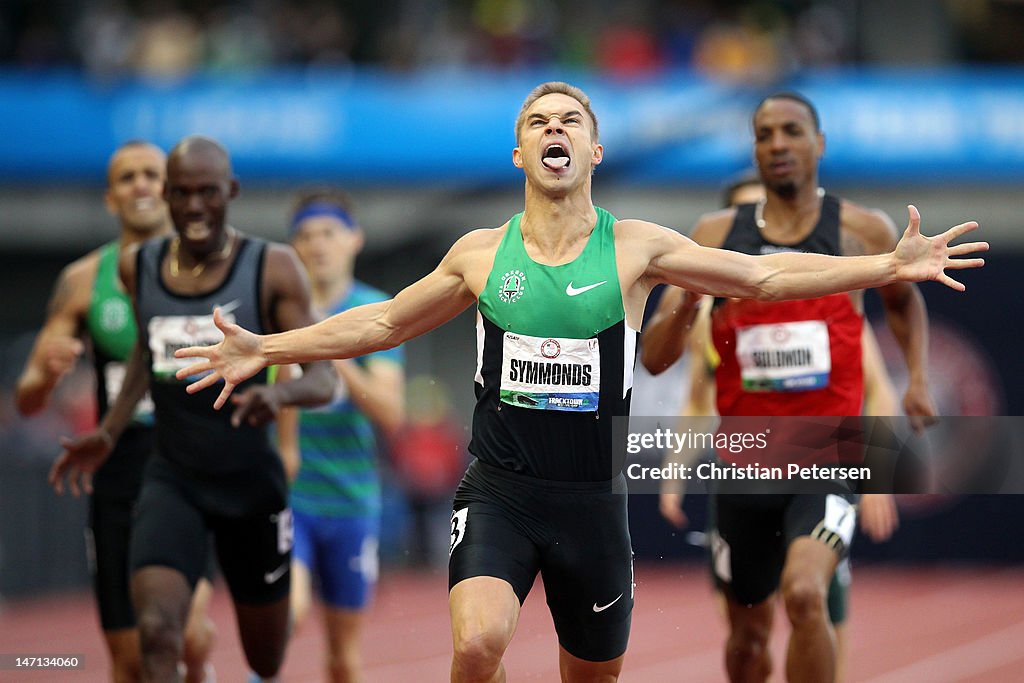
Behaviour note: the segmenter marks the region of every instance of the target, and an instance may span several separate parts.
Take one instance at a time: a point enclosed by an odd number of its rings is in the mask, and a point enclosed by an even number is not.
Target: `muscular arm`
[[[919,429],[927,419],[935,416],[937,411],[929,394],[927,372],[928,316],[922,295],[915,285],[906,282],[898,285],[891,285],[879,291],[886,314],[887,321],[901,349],[908,369],[909,383],[904,399],[904,409],[915,429]]]
[[[655,312],[642,332],[641,361],[645,368],[653,375],[660,374],[678,360],[685,350],[689,333],[699,309],[700,296],[686,290],[671,286],[664,292]]]
[[[79,338],[89,306],[89,296],[95,276],[98,259],[93,253],[65,267],[58,278],[48,306],[47,320],[37,336],[27,363],[17,383],[16,404],[20,413],[26,416],[35,415],[47,406],[60,379],[73,368],[85,347]]]
[[[867,416],[893,416],[897,414],[898,408],[898,402],[895,388],[887,370],[875,336],[870,325],[865,323],[862,335],[862,346],[864,385],[864,400],[863,413]]]
[[[697,432],[713,432],[717,426],[714,376],[710,373],[706,359],[706,346],[712,343],[710,331],[710,307],[701,308],[692,326],[687,345],[690,352],[689,387],[684,399],[679,429],[680,433],[690,430]],[[683,528],[689,523],[682,508],[687,486],[686,480],[681,478],[663,479],[659,500],[659,510],[665,519],[677,528]],[[676,453],[670,449],[666,454],[665,464],[675,463],[692,467],[704,450],[697,448],[685,448]]]
[[[349,358],[393,347],[437,327],[453,318],[473,303],[490,267],[496,242],[492,231],[479,230],[468,234],[457,242],[434,271],[402,291],[392,300],[353,308],[312,325],[277,334],[258,336],[224,322],[217,312],[214,319],[225,334],[225,341],[213,347],[195,347],[176,351],[178,357],[204,356],[209,359],[177,372],[179,378],[210,370],[215,371],[188,387],[189,392],[199,391],[224,377],[226,385],[214,405],[220,407],[237,384],[267,365],[337,358]],[[473,288],[469,283],[469,278],[475,278]]]
[[[314,325],[281,334],[268,335],[262,339],[262,351],[267,361],[274,363],[349,358],[391,348],[437,327],[458,315],[476,300],[464,277],[469,250],[464,237],[456,243],[434,271],[401,291],[391,300],[354,308],[328,318]]]
[[[93,432],[74,439],[63,437],[60,441],[64,449],[53,465],[47,478],[58,494],[63,493],[66,478],[71,491],[77,497],[83,488],[87,494],[92,492],[92,474],[105,462],[118,438],[130,421],[136,405],[148,389],[147,352],[139,342],[138,337],[126,364],[124,380],[117,397],[104,416],[102,422]],[[135,284],[134,249],[122,250],[119,259],[119,275],[134,299]]]
[[[668,287],[662,297],[654,314],[642,331],[641,362],[650,373],[655,375],[661,373],[680,358],[687,346],[687,337],[692,335],[692,329],[700,307],[702,297],[694,292],[676,287]],[[692,237],[693,241],[703,246],[718,247],[722,245],[735,217],[735,209],[727,209],[702,216],[693,230]],[[709,300],[704,305],[711,305]]]
[[[714,296],[772,301],[811,298],[835,293],[879,286],[893,282],[898,276],[898,265],[890,255],[851,257],[839,257],[816,254],[787,252],[756,256],[700,246],[684,237],[671,238],[675,244],[652,261],[649,272],[656,280]]]
[[[948,242],[976,228],[977,224],[972,222],[961,224],[935,237],[925,237],[920,232],[920,215],[911,207],[911,219],[903,238],[894,251],[885,254],[854,257],[841,257],[804,253],[781,253],[751,256],[725,250],[703,247],[671,230],[639,221],[629,221],[637,234],[631,242],[638,252],[634,259],[648,258],[642,276],[650,282],[664,282],[695,291],[725,297],[777,300],[811,298],[839,292],[884,286],[894,282],[934,279],[961,292],[964,286],[944,273],[946,268],[969,268],[983,266],[983,260],[952,258],[987,249],[987,243],[973,243],[949,247]]]
[[[137,341],[126,364],[124,381],[115,401],[106,414],[100,424],[100,429],[106,431],[110,438],[112,444],[116,442],[133,417],[136,406],[145,394],[149,387],[148,366],[148,351],[144,350]]]
[[[936,408],[929,394],[927,371],[928,318],[924,301],[919,289],[915,284],[907,282],[896,282],[880,288],[879,292],[889,326],[901,349],[908,369],[909,383],[904,399],[904,409],[915,429],[920,430],[928,420],[936,415]],[[896,243],[896,230],[890,219],[882,212],[870,211],[854,206],[844,205],[844,211],[850,214],[849,228],[862,243],[869,253],[881,253],[893,249]]]
[[[717,414],[715,375],[708,361],[709,347],[714,351],[711,330],[711,303],[709,299],[700,311],[693,325],[688,346],[691,353],[690,384],[688,394],[684,399],[683,415],[691,417],[713,416]]]
[[[278,331],[289,331],[312,324],[316,319],[313,312],[308,280],[297,256],[291,248],[280,244],[270,244],[267,248],[264,276],[265,284],[264,291],[269,293],[269,300],[265,302],[269,328]],[[306,361],[301,362],[302,370],[298,378],[277,382],[272,386],[281,406],[308,406],[321,404],[331,400],[336,382],[336,378],[329,363]]]

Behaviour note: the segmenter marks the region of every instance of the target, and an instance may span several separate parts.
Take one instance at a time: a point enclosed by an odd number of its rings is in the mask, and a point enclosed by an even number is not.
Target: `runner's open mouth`
[[[542,163],[548,168],[552,170],[561,170],[567,168],[570,163],[570,158],[568,153],[564,146],[559,143],[555,143],[546,148],[542,156]]]
[[[204,220],[189,220],[181,234],[181,239],[191,242],[201,242],[211,238],[212,230],[208,223]]]

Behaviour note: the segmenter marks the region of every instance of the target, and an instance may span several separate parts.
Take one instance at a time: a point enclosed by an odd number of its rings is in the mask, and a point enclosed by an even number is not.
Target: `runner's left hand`
[[[859,518],[862,531],[873,541],[877,543],[889,540],[899,525],[898,514],[894,496],[890,494],[864,494],[859,504]]]
[[[916,207],[908,205],[909,219],[908,225],[893,254],[896,260],[896,280],[914,282],[935,280],[957,291],[964,291],[966,286],[945,274],[945,269],[962,269],[983,267],[983,258],[961,258],[966,255],[989,250],[988,242],[974,242],[949,246],[950,242],[979,227],[977,222],[971,221],[957,225],[934,237],[924,236],[920,230],[921,217]]]
[[[930,394],[926,385],[919,383],[911,382],[904,396],[903,403],[904,412],[908,417],[911,426],[915,433],[921,434],[925,427],[932,425],[936,422],[938,411],[933,399]]]
[[[244,392],[231,396],[231,402],[236,407],[231,418],[232,426],[239,427],[244,420],[250,426],[257,427],[265,425],[275,420],[281,408],[281,404],[275,386],[271,385],[252,386]]]
[[[100,428],[76,438],[61,437],[60,442],[64,449],[51,468],[48,475],[48,482],[58,495],[63,495],[65,476],[72,494],[77,498],[83,490],[87,495],[92,493],[92,475],[107,459],[113,449],[113,441],[110,435],[105,429]]]

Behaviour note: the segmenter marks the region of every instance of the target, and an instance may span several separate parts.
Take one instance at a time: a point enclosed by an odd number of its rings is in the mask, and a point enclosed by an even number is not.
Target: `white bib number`
[[[104,380],[108,407],[113,405],[122,388],[126,372],[126,366],[119,362],[111,362],[104,365]],[[137,403],[133,417],[137,419],[152,415],[154,407],[149,391]]]
[[[174,353],[177,349],[201,345],[214,345],[223,340],[223,335],[214,323],[212,314],[200,316],[154,316],[148,323],[149,348],[151,353],[153,374],[157,380],[171,382],[176,381],[174,375],[178,370],[203,359],[199,358],[175,358]],[[234,322],[234,317],[229,314],[224,318],[230,322]],[[193,377],[184,381],[193,381]]]
[[[451,519],[450,556],[465,536],[469,508],[467,507],[457,511],[453,511]]]
[[[288,552],[293,548],[294,542],[294,530],[292,510],[290,508],[286,508],[271,516],[271,521],[276,525],[277,533],[277,552],[282,555]]]
[[[597,411],[600,388],[600,351],[597,339],[544,338],[505,332],[503,339],[502,366],[500,388],[500,400],[507,404],[530,409],[582,412],[593,412]]]
[[[824,321],[812,320],[749,326],[737,330],[737,357],[740,367],[743,390],[750,392],[775,391],[804,391],[828,387],[831,368],[831,361],[828,328]]]
[[[825,529],[838,535],[846,547],[850,546],[856,527],[856,509],[850,502],[838,495],[830,494],[826,498],[826,505],[823,525]]]

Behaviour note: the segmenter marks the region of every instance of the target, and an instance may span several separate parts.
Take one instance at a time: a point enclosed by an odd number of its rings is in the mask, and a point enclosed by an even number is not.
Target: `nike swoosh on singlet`
[[[595,288],[604,284],[608,281],[606,280],[582,287],[578,288],[573,287],[573,283],[570,281],[565,290],[568,296],[573,297]]]
[[[226,315],[234,310],[239,307],[242,303],[240,299],[236,299],[226,304],[220,305],[214,305],[214,309],[219,307],[221,310],[221,316]]]
[[[598,606],[596,601],[593,606],[593,612],[597,613],[601,612],[607,609],[616,603],[622,596],[621,592],[614,600],[607,604],[603,606]]]
[[[288,569],[290,563],[286,562],[271,572],[266,572],[263,577],[266,584],[272,584],[282,577]]]

